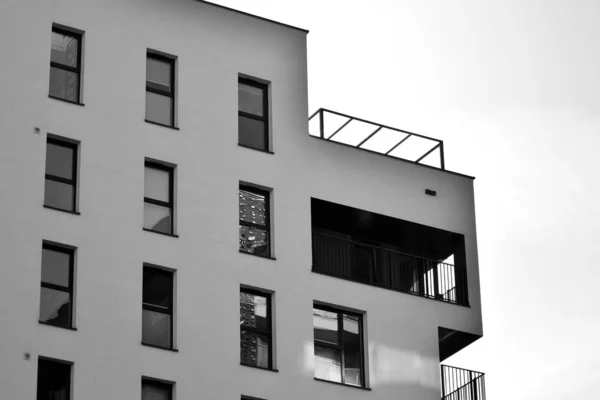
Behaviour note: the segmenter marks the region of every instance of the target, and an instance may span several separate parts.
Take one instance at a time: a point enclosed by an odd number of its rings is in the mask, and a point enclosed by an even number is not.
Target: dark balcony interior
[[[313,271],[324,274],[451,303],[468,305],[465,247],[463,235],[330,202],[312,198],[311,203],[312,231]]]

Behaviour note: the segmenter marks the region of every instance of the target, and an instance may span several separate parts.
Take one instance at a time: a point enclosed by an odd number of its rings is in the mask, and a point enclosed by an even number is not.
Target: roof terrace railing
[[[434,167],[445,170],[443,141],[403,130],[376,123],[326,109],[321,108],[309,117],[309,135],[336,142],[379,153],[384,155]]]
[[[441,365],[442,400],[486,400],[485,389],[484,373],[454,367],[445,365]]]

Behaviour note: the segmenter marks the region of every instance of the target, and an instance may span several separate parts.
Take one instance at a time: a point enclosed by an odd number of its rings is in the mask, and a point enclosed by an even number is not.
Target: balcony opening
[[[468,305],[465,246],[463,235],[330,202],[313,198],[311,202],[313,271],[341,278],[369,284],[456,304]]]

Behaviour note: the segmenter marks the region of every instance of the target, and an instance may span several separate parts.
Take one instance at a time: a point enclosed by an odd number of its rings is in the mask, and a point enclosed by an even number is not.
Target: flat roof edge
[[[231,11],[240,14],[258,19],[271,23],[278,25],[296,30],[303,32],[307,34],[310,32],[305,29],[290,25],[277,21],[266,18],[235,9],[203,0],[195,0],[198,2],[204,3],[215,7]]]
[[[367,152],[381,156],[385,157],[387,159],[395,160],[427,168],[461,177],[470,179],[475,181],[475,177],[448,170],[435,167],[400,158],[386,155],[378,152],[362,148],[358,148],[354,146],[340,142],[333,141],[321,138],[317,136],[309,135],[310,137],[324,142],[331,143],[339,145],[361,151]]]

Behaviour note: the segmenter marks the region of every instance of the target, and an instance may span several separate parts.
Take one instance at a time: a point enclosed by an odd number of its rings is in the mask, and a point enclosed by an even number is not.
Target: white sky
[[[600,272],[600,123],[600,0],[217,0],[213,2],[311,30],[308,44],[310,112],[322,107],[444,140],[447,169],[475,176],[480,268],[485,336],[448,361],[453,365],[485,372],[488,399],[534,400],[591,399],[597,398],[600,381],[600,293],[596,293]]]

